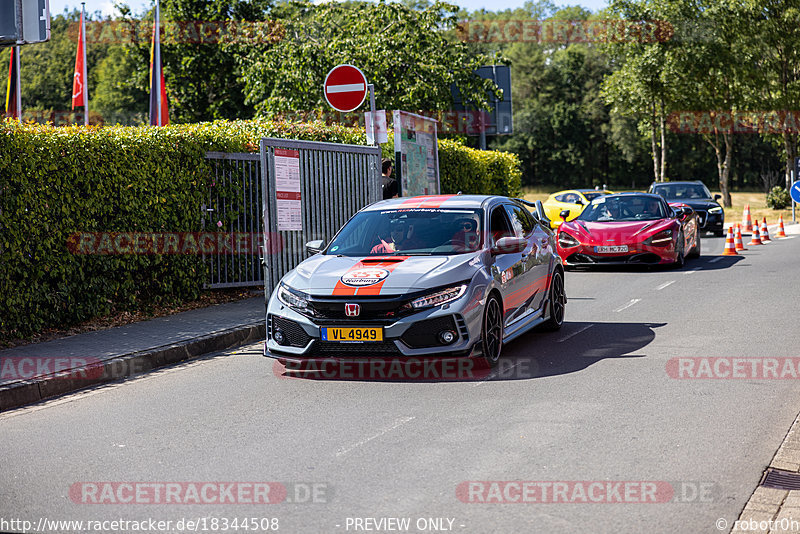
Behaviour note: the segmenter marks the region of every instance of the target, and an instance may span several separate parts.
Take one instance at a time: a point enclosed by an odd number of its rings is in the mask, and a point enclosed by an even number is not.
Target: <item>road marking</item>
[[[657,290],[662,290],[664,289],[675,282],[675,280],[671,280],[664,283],[655,288]]]
[[[632,306],[641,301],[641,299],[631,299],[631,301],[621,307],[614,310],[614,312],[620,312]]]
[[[720,261],[725,258],[723,257],[725,256],[719,256],[709,261],[709,263],[715,263]]]
[[[686,271],[685,270],[684,275],[686,275],[692,274],[698,271],[695,270],[688,270],[690,271]]]
[[[345,449],[341,449],[335,453],[336,458],[346,454],[359,447],[389,432],[410,421],[415,419],[415,417],[403,417],[398,419],[391,425],[381,430],[376,434],[361,441]]]
[[[593,326],[593,324],[589,324],[581,329],[570,334],[557,340],[558,343],[563,342],[578,334],[585,331]]]
[[[487,376],[484,380],[479,381],[474,384],[473,383],[473,387],[477,387],[482,385],[495,378],[499,375],[493,372],[488,375]],[[518,366],[522,362],[518,362],[510,367],[506,368],[503,369],[504,373]]]

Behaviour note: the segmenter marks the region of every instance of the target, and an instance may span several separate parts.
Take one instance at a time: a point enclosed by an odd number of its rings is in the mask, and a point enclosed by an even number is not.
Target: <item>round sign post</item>
[[[792,223],[796,222],[795,209],[795,205],[800,202],[800,180],[796,180],[790,188],[790,195],[793,201],[792,206]]]
[[[350,112],[360,107],[366,98],[367,90],[367,81],[365,76],[362,71],[353,65],[343,64],[335,67],[327,74],[324,84],[324,95],[327,102],[336,110],[342,112]]]

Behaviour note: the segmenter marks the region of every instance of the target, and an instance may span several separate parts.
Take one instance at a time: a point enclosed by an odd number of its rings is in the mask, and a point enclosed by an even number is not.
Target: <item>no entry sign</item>
[[[336,110],[342,112],[349,112],[358,108],[363,102],[367,93],[367,81],[365,76],[360,69],[352,65],[344,64],[334,67],[327,75],[324,84],[324,95],[328,103]]]

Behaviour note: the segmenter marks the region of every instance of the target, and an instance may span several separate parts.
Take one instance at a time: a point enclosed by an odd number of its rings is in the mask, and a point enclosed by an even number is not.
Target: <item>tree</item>
[[[451,84],[456,84],[464,100],[485,106],[488,90],[496,89],[491,82],[482,80],[472,73],[476,68],[495,61],[484,54],[470,55],[466,44],[446,33],[457,25],[457,7],[440,1],[417,11],[400,3],[338,2],[315,4],[306,1],[276,5],[271,14],[284,25],[285,37],[279,42],[249,47],[238,56],[246,91],[246,103],[255,107],[256,112],[263,115],[273,112],[330,109],[324,100],[322,89],[326,74],[337,64],[348,63],[358,66],[376,89],[376,104],[379,109],[432,110],[448,110],[452,104]]]

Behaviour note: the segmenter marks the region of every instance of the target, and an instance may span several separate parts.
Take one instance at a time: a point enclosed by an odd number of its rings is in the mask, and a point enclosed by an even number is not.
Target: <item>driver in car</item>
[[[648,216],[657,217],[661,215],[659,204],[659,202],[654,199],[651,199],[646,202],[645,207],[643,213]]]
[[[411,250],[425,247],[414,235],[414,226],[406,223],[406,221],[395,219],[390,222],[390,234],[388,240],[381,239],[381,242],[376,245],[371,249],[370,254],[387,254],[403,250]]]
[[[457,250],[468,251],[472,251],[477,250],[479,243],[479,237],[477,231],[477,222],[471,218],[461,218],[456,221],[456,227],[455,232],[450,242]]]

